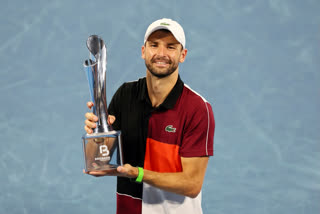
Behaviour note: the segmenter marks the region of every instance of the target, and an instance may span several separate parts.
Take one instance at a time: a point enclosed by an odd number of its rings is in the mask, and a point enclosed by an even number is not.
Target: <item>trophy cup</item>
[[[86,44],[90,54],[90,58],[84,61],[84,67],[88,80],[91,99],[94,104],[93,108],[93,112],[98,118],[97,127],[94,129],[92,134],[86,134],[82,136],[85,165],[85,171],[116,171],[117,166],[123,165],[121,131],[115,131],[110,124],[107,123],[108,116],[106,94],[106,76],[107,54],[106,46],[103,40],[97,35],[92,35],[87,40]]]

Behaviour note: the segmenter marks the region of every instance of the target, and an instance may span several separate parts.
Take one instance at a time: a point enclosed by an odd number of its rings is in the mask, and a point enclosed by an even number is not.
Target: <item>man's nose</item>
[[[158,46],[157,54],[161,56],[165,56],[166,54],[166,48],[164,46],[160,45],[161,46]]]

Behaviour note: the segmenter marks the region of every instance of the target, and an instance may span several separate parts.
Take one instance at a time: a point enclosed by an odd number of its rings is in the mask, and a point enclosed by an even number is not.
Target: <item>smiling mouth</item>
[[[165,67],[171,64],[170,60],[162,59],[154,59],[153,61],[152,59],[152,64],[153,62],[156,66],[161,67]]]
[[[155,66],[159,68],[166,68],[170,65],[169,64],[168,62],[161,61],[157,61],[159,62],[154,62]]]
[[[154,62],[157,64],[162,65],[169,64],[167,62]]]
[[[170,59],[157,57],[158,58],[154,58],[154,59],[150,61],[153,63],[157,64],[158,65],[162,65],[171,64],[171,60]]]

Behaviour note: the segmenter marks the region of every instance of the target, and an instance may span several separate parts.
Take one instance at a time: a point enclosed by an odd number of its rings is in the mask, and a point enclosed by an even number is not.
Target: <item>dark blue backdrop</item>
[[[0,15],[0,61],[2,65],[0,84],[1,107],[0,122],[0,213],[24,214],[56,213],[115,213],[115,178],[95,178],[82,174],[83,160],[81,141],[86,103],[90,98],[82,62],[89,57],[85,42],[89,35],[97,34],[103,37],[108,47],[108,101],[121,83],[137,79],[146,73],[140,50],[146,28],[154,20],[165,17],[177,20],[185,29],[187,41],[188,55],[180,70],[182,79],[212,103],[216,120],[215,155],[210,161],[203,188],[203,210],[209,214],[299,214],[303,213],[314,214],[320,212],[320,127],[319,123],[320,65],[320,0],[293,1],[289,0],[241,1],[231,0],[173,1],[147,0],[115,1],[38,0],[18,1],[1,0]]]

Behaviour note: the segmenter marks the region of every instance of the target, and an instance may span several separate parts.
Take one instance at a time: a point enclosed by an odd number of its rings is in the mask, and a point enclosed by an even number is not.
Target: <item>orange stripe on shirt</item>
[[[150,138],[147,138],[146,149],[145,157],[144,166],[145,169],[154,171],[159,172],[181,172],[182,170],[181,159],[179,153],[179,146],[177,145],[163,143]]]

